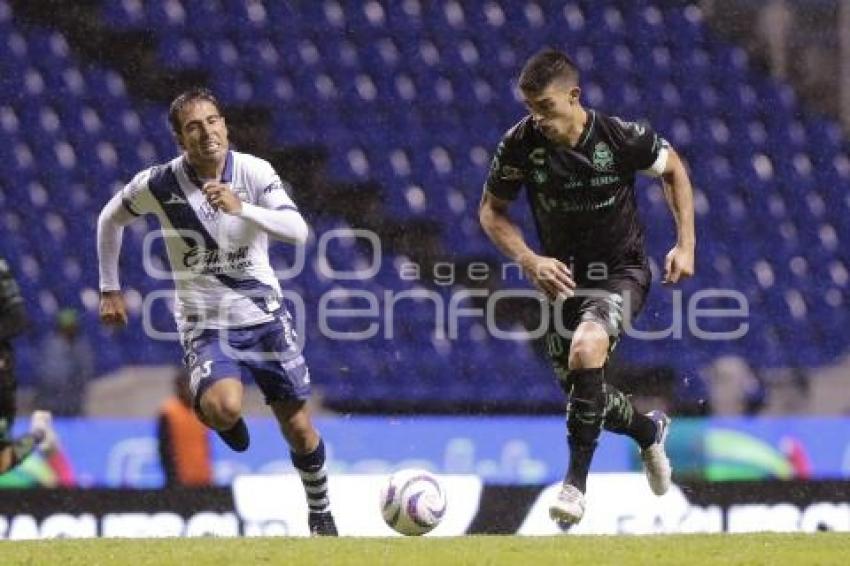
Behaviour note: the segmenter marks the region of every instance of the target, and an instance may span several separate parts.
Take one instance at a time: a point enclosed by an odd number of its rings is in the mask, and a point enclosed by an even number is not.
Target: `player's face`
[[[577,118],[579,107],[579,97],[580,89],[576,86],[571,86],[557,81],[552,83],[539,93],[523,93],[523,101],[538,127],[545,136],[554,140],[561,140],[566,138],[570,128]]]
[[[191,163],[217,163],[225,158],[228,148],[228,132],[225,121],[214,104],[205,100],[197,100],[186,105],[180,113],[180,132],[177,137],[179,143],[186,153]]]

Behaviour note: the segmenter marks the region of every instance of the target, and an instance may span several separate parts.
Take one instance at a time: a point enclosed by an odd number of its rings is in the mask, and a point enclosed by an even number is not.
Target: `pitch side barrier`
[[[180,489],[63,489],[7,490],[0,492],[0,539],[125,537],[272,536],[306,536],[306,510],[297,475],[243,476],[231,487]],[[663,497],[652,496],[641,473],[591,475],[588,486],[588,510],[582,522],[565,535],[608,534],[624,535],[774,531],[783,532],[850,531],[850,481],[693,482],[677,484]],[[448,496],[448,512],[442,524],[428,537],[473,534],[551,535],[561,533],[548,517],[548,504],[558,484],[533,486],[484,485],[477,476],[440,476]],[[353,475],[331,478],[331,496],[341,534],[352,536],[397,536],[381,520],[377,493],[385,475]]]
[[[561,480],[567,458],[567,443],[556,441],[564,436],[564,422],[561,416],[469,417],[405,416],[353,416],[344,418],[322,417],[316,419],[328,449],[330,474],[385,474],[398,469],[418,467],[440,474],[475,474],[487,485],[544,485]],[[696,480],[850,479],[850,417],[777,417],[745,418],[725,417],[721,418],[675,418],[666,445],[678,480]],[[74,473],[77,486],[157,488],[163,485],[153,419],[55,419],[55,425],[66,457]],[[228,486],[241,475],[294,472],[286,450],[282,450],[278,427],[272,418],[248,418],[253,444],[246,453],[234,453],[213,436],[213,467],[217,485]],[[594,460],[593,472],[640,472],[641,463],[634,443],[627,437],[605,433]],[[0,476],[0,497],[4,487],[55,485],[49,463],[36,456],[12,472]],[[24,433],[26,424],[21,420],[15,433]]]

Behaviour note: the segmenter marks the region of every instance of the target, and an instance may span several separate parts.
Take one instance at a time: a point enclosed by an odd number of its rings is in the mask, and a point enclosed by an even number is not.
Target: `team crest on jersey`
[[[532,180],[537,184],[543,184],[547,182],[548,178],[548,173],[543,169],[536,169],[532,171]]]
[[[202,218],[207,221],[213,221],[217,219],[219,212],[216,208],[214,208],[209,202],[205,201],[199,206],[199,212]]]
[[[602,172],[610,172],[614,170],[614,158],[613,153],[607,144],[601,141],[594,148],[592,159],[593,165],[596,170]]]

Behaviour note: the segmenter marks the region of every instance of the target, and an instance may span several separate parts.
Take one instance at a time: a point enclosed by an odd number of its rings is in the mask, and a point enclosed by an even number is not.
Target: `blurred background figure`
[[[36,411],[33,415],[30,432],[17,438],[12,438],[12,429],[16,414],[16,395],[17,383],[15,377],[13,348],[11,340],[24,332],[28,324],[24,302],[17,284],[5,259],[0,258],[0,475],[4,474],[19,465],[39,447],[47,455],[55,452],[56,441],[50,413],[45,411]]]
[[[88,382],[94,377],[94,353],[90,342],[80,329],[77,311],[71,308],[64,308],[57,313],[55,330],[46,336],[40,348],[41,356],[35,399],[36,406],[50,411],[57,416],[82,416]]]
[[[175,392],[161,406],[157,422],[157,440],[161,464],[166,486],[206,486],[212,484],[211,447],[206,428],[197,418],[192,407],[189,374],[183,367],[176,368],[173,380]]]
[[[8,449],[5,455],[0,448],[0,489],[75,487],[77,485],[76,478],[71,461],[63,449],[60,438],[53,427],[52,416],[49,412],[38,410],[32,413],[30,421],[30,433],[15,441],[17,446],[26,446],[27,441],[32,442],[33,449],[29,456],[19,461],[17,465],[3,473],[3,458],[10,453]]]
[[[16,393],[17,383],[15,377],[12,339],[21,334],[27,326],[27,318],[23,300],[16,282],[5,259],[0,258],[0,473],[12,467],[20,458],[11,456],[12,452],[7,455],[7,448],[15,446],[10,437],[16,411]],[[34,441],[30,440],[27,445],[32,445]],[[21,450],[15,449],[15,455]]]

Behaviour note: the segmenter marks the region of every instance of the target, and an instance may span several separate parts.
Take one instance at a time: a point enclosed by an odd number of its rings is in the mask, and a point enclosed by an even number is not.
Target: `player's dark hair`
[[[577,85],[579,78],[579,70],[571,58],[565,53],[559,50],[551,48],[546,48],[533,55],[524,65],[519,77],[519,87],[523,92],[532,93],[539,93],[546,89],[554,80],[563,79]]]
[[[168,117],[169,122],[172,129],[175,134],[180,134],[180,112],[189,104],[198,101],[206,101],[214,105],[221,115],[221,108],[217,99],[211,91],[202,87],[194,87],[179,94],[171,103],[169,108]]]

